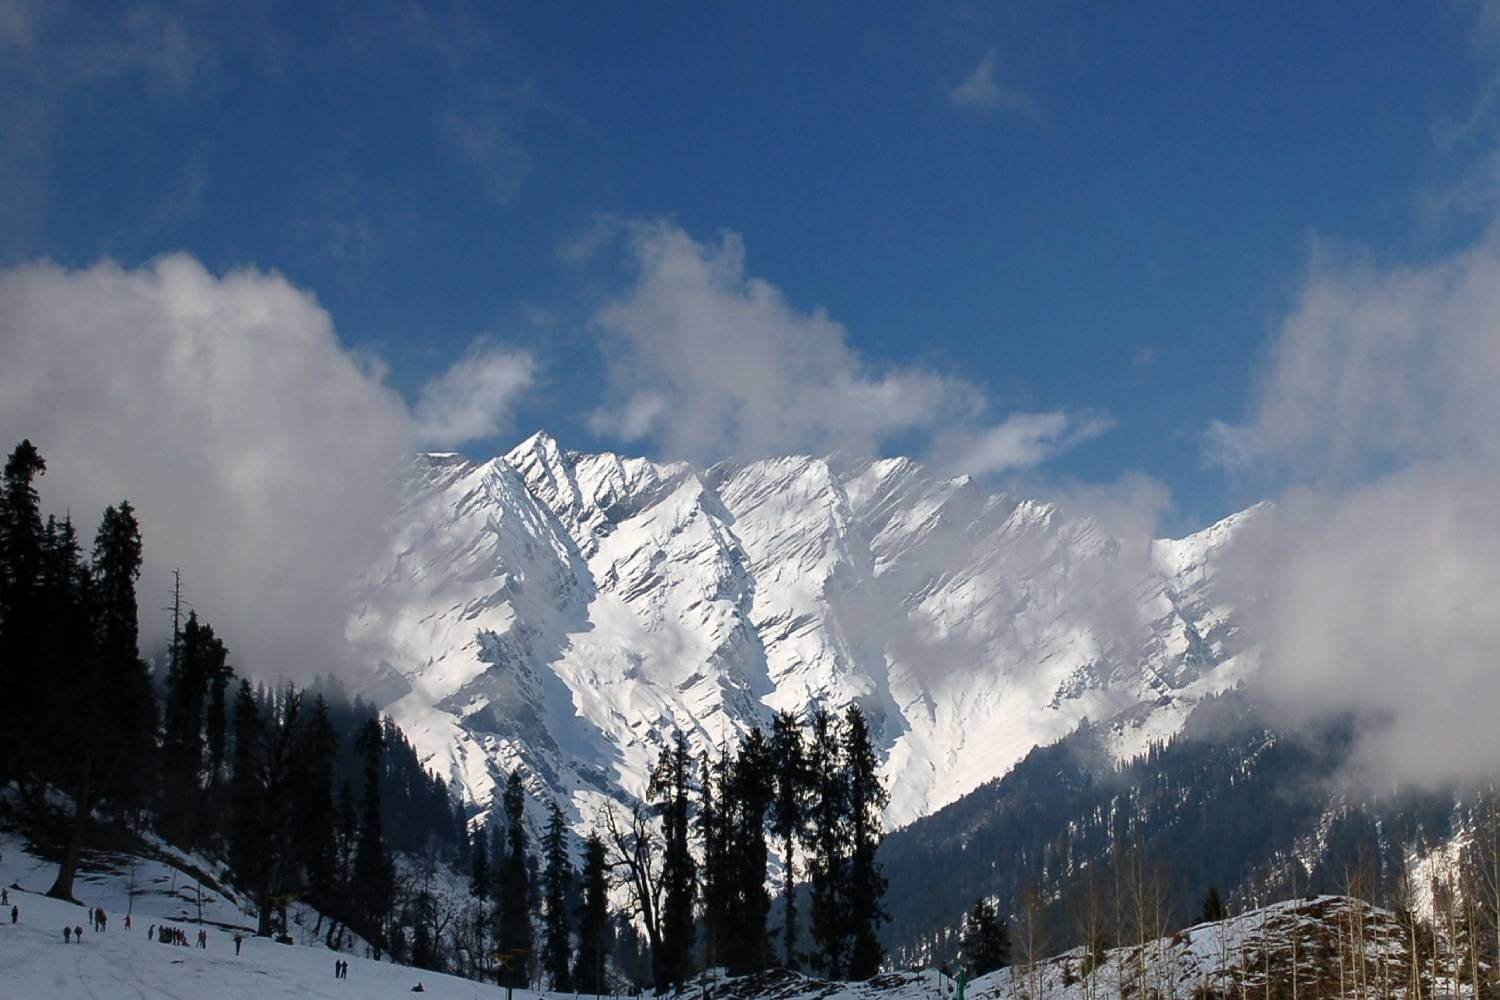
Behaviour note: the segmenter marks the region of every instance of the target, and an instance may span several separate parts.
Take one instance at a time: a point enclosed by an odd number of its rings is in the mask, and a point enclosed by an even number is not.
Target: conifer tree
[[[304,874],[309,897],[315,906],[324,907],[335,897],[338,885],[336,833],[338,824],[333,791],[334,770],[339,748],[338,735],[332,724],[324,696],[317,694],[297,742],[298,776],[292,816],[295,860]]]
[[[848,865],[849,813],[850,793],[843,765],[843,755],[838,723],[825,708],[814,712],[809,753],[809,824],[804,833],[811,898],[810,929],[821,971],[830,979],[843,978],[847,953],[847,920],[843,908]]]
[[[781,845],[783,868],[783,966],[794,971],[800,967],[797,956],[798,928],[795,889],[795,869],[796,847],[802,836],[805,820],[809,778],[806,755],[800,726],[792,713],[784,711],[776,715],[771,743],[771,767],[774,789],[771,828]]]
[[[866,718],[858,705],[851,705],[844,716],[844,761],[848,779],[848,808],[850,847],[847,894],[850,945],[848,974],[850,979],[865,980],[877,974],[884,955],[878,932],[880,924],[889,919],[882,902],[887,883],[875,856],[883,838],[882,813],[889,800],[878,773],[879,764]]]
[[[660,952],[653,962],[659,971],[658,989],[681,985],[692,972],[695,931],[694,906],[697,884],[697,872],[689,841],[690,827],[691,760],[685,735],[680,730],[675,733],[672,745],[663,750],[648,789],[663,822],[663,854],[662,879],[664,890],[660,932],[661,939]]]
[[[501,977],[501,985],[524,988],[528,985],[528,966],[533,947],[531,888],[527,860],[527,839],[524,824],[525,794],[519,772],[515,770],[510,775],[503,795],[503,805],[506,818],[506,844],[503,864],[500,868],[498,911],[498,947],[508,960]]]
[[[71,739],[70,752],[63,755],[69,771],[63,784],[73,799],[74,815],[58,876],[48,895],[69,899],[87,819],[99,802],[112,797],[117,803],[134,804],[141,786],[127,777],[131,767],[147,760],[156,723],[155,702],[147,669],[139,654],[135,586],[140,573],[142,550],[139,528],[130,505],[124,502],[105,511],[93,548],[93,574],[77,576],[94,628],[90,653],[76,663],[74,673],[53,678],[69,685],[63,698],[71,710],[53,717],[54,738]]]
[[[1216,887],[1211,886],[1207,892],[1203,902],[1201,916],[1201,922],[1218,922],[1227,918],[1227,910]]]
[[[590,835],[585,844],[582,878],[582,902],[578,924],[578,949],[573,978],[577,992],[600,995],[606,991],[604,961],[608,948],[609,913],[605,846],[599,835]]]
[[[195,847],[200,833],[204,778],[207,769],[205,719],[210,690],[221,675],[228,681],[227,651],[210,626],[200,621],[195,613],[190,613],[182,634],[178,653],[168,670],[162,751],[162,777],[159,811],[163,835],[186,850]]]
[[[731,767],[727,746],[721,746],[719,757],[711,764],[707,750],[703,753],[700,766],[699,809],[695,820],[702,845],[703,861],[700,882],[704,929],[704,958],[708,967],[722,964],[726,950],[726,941],[730,931],[730,902],[733,886],[729,865],[731,831],[727,783]]]
[[[488,828],[481,826],[475,830],[470,851],[471,860],[469,892],[472,897],[481,900],[491,898],[493,886],[489,861]]]
[[[13,705],[38,705],[41,651],[47,623],[41,609],[41,581],[44,531],[39,495],[33,480],[45,473],[46,463],[30,440],[22,440],[7,458],[0,483],[0,698]],[[12,738],[0,741],[0,781],[20,773],[31,733],[42,732],[50,720],[18,715]]]
[[[550,805],[549,820],[543,843],[544,868],[542,882],[545,905],[544,918],[545,937],[543,952],[543,965],[551,979],[551,990],[565,992],[572,989],[570,963],[571,953],[567,904],[573,876],[568,851],[568,832],[563,813],[554,800]]]
[[[770,807],[773,789],[769,749],[759,729],[754,727],[746,738],[735,760],[725,809],[732,808],[729,870],[733,881],[730,911],[731,933],[726,936],[725,964],[732,975],[743,975],[766,968],[770,954],[767,927],[770,899],[766,889],[768,858],[765,834],[766,816]]]
[[[383,729],[378,719],[372,718],[361,727],[355,745],[363,763],[364,785],[354,862],[353,879],[362,933],[379,947],[384,947],[387,939],[384,924],[391,907],[394,888],[393,866],[385,845],[382,823],[381,796],[382,756],[385,744]]]
[[[232,710],[232,738],[229,786],[231,824],[228,835],[231,866],[241,884],[252,884],[256,877],[255,867],[258,856],[258,844],[264,835],[261,824],[260,786],[256,755],[263,728],[258,700],[248,680],[242,679],[237,688]]]
[[[451,803],[452,813],[452,828],[455,848],[454,857],[454,865],[460,871],[470,869],[472,864],[471,849],[472,844],[467,815],[462,797],[457,795]]]
[[[980,899],[975,903],[966,916],[960,943],[960,957],[971,979],[1007,966],[1010,962],[1010,944],[1008,930],[1003,920],[998,915],[992,902],[987,899]]]

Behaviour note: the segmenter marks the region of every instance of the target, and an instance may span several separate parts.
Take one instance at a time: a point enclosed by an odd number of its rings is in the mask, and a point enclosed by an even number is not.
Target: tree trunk
[[[263,864],[264,872],[260,879],[260,883],[256,892],[258,911],[258,918],[257,935],[261,937],[269,937],[271,933],[271,924],[270,920],[271,912],[271,884],[272,880],[270,863]]]
[[[76,791],[74,816],[64,853],[55,882],[45,895],[53,898],[77,903],[72,892],[83,843],[86,821],[91,808],[91,789],[89,760],[85,757],[80,785]]]

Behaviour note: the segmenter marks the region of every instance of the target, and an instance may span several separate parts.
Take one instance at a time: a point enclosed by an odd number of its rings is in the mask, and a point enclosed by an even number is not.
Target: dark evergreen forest
[[[1250,693],[1237,691],[1201,702],[1180,735],[1119,766],[1104,754],[1098,730],[1086,724],[1062,742],[1032,751],[1011,773],[887,838],[879,854],[890,882],[888,904],[893,915],[884,940],[900,963],[952,960],[959,953],[964,914],[981,898],[994,900],[1012,926],[1037,921],[1056,950],[1084,943],[1079,914],[1084,900],[1108,912],[1126,882],[1148,874],[1161,893],[1163,925],[1168,932],[1198,921],[1207,891],[1223,892],[1231,911],[1308,893],[1344,893],[1355,879],[1369,901],[1390,901],[1398,892],[1407,847],[1433,845],[1451,836],[1456,819],[1480,809],[1479,800],[1443,794],[1378,789],[1355,770],[1352,749],[1357,720],[1338,717],[1295,731],[1271,725]],[[1040,900],[1040,912],[1027,913],[1028,901]]]

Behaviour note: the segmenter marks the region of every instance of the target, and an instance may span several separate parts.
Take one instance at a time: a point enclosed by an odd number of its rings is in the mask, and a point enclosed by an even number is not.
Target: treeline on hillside
[[[1406,852],[1442,843],[1453,834],[1455,819],[1474,803],[1448,795],[1411,792],[1364,794],[1350,777],[1355,722],[1338,717],[1293,733],[1270,725],[1243,691],[1200,703],[1180,735],[1126,764],[1109,764],[1097,732],[1087,725],[1058,744],[1034,750],[1009,774],[888,838],[880,855],[888,873],[893,920],[885,941],[901,962],[954,959],[977,899],[989,902],[1009,923],[1009,938],[1022,954],[1027,941],[1058,951],[1081,944],[1116,944],[1112,928],[1080,925],[1081,912],[1120,912],[1142,883],[1151,884],[1153,924],[1172,930],[1199,920],[1205,894],[1212,886],[1224,891],[1226,906],[1237,909],[1303,894],[1346,892],[1355,871],[1365,899],[1378,905],[1396,898],[1406,875]]]
[[[820,708],[803,725],[792,713],[778,713],[769,737],[754,727],[732,754],[727,745],[694,761],[680,731],[661,754],[649,788],[649,801],[624,818],[608,812],[604,837],[613,871],[627,885],[637,921],[646,931],[652,981],[658,989],[683,984],[698,968],[698,924],[702,927],[701,963],[740,976],[776,965],[795,970],[808,963],[832,979],[866,979],[878,972],[884,956],[878,929],[888,916],[883,904],[886,882],[875,856],[883,836],[880,815],[887,801],[867,720],[857,704],[838,717]],[[774,843],[781,857],[781,924],[772,945],[769,843]],[[809,904],[805,921],[811,948],[804,953],[799,897]],[[805,876],[806,893],[798,892],[797,871]]]
[[[543,979],[550,989],[592,993],[606,991],[605,970],[610,964],[623,972],[632,988],[677,989],[702,969],[723,967],[732,975],[810,964],[832,978],[867,979],[878,971],[884,958],[877,931],[884,919],[885,881],[875,857],[882,835],[879,816],[886,803],[868,723],[858,706],[838,717],[820,710],[803,725],[790,713],[777,716],[770,737],[753,728],[737,746],[694,758],[681,731],[662,750],[644,802],[607,808],[584,845],[581,873],[570,868],[570,835],[557,802],[551,803],[538,873],[528,875],[531,859],[520,778],[512,773],[503,796],[503,821],[475,831],[470,847],[470,894],[477,902],[461,920],[458,935],[464,954],[491,955],[499,982],[522,987]],[[783,860],[780,882],[782,925],[771,927],[770,853],[773,843]],[[609,885],[622,886],[630,902],[628,913],[611,916],[606,905]],[[533,941],[532,910],[541,916],[540,940]],[[805,897],[809,911],[804,919],[798,905]]]
[[[284,930],[286,901],[302,899],[330,918],[328,940],[335,944],[345,924],[379,947],[404,945],[392,851],[440,850],[455,855],[465,846],[464,819],[442,779],[428,774],[397,726],[329,684],[316,689],[255,687],[235,675],[229,651],[210,626],[192,614],[174,635],[165,675],[156,678],[140,654],[136,589],[144,550],[133,507],[124,501],[105,510],[87,556],[70,516],[43,518],[37,483],[46,463],[30,441],[22,441],[6,459],[0,491],[0,688],[10,709],[0,753],[0,784],[16,784],[34,825],[57,850],[60,870],[48,894],[70,900],[85,838],[97,820],[153,828],[174,846],[227,859],[236,884],[255,898],[262,935]],[[63,792],[70,806],[59,812],[51,789]]]

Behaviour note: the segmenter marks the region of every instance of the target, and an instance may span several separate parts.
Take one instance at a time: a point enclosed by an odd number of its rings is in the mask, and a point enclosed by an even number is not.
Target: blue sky
[[[317,296],[347,347],[384,360],[390,382],[413,403],[457,361],[497,353],[526,364],[494,390],[506,397],[489,434],[456,433],[453,446],[485,456],[544,426],[570,446],[664,454],[851,444],[867,450],[969,455],[1012,415],[1067,415],[989,471],[1044,483],[1099,484],[1140,473],[1172,492],[1167,528],[1195,527],[1264,494],[1265,477],[1230,475],[1203,458],[1207,427],[1247,419],[1270,347],[1318,260],[1329,254],[1417,266],[1467,245],[1484,223],[1473,187],[1494,145],[1494,65],[1484,9],[1472,4],[1159,4],[1146,11],[1053,3],[1005,5],[240,4],[232,17],[202,5],[0,3],[0,267],[47,258],[76,269],[108,256],[128,269],[183,250],[216,275],[245,265],[276,272]],[[723,336],[817,337],[882,413],[900,411],[871,435],[849,428],[866,403],[741,430],[712,401],[725,385],[695,382],[651,351],[712,363],[723,343],[656,337],[654,324],[685,324],[681,339],[723,320]],[[700,264],[715,294],[678,310],[674,263]],[[799,409],[819,387],[776,385],[766,398]],[[740,309],[766,287],[777,292],[771,306]]]

